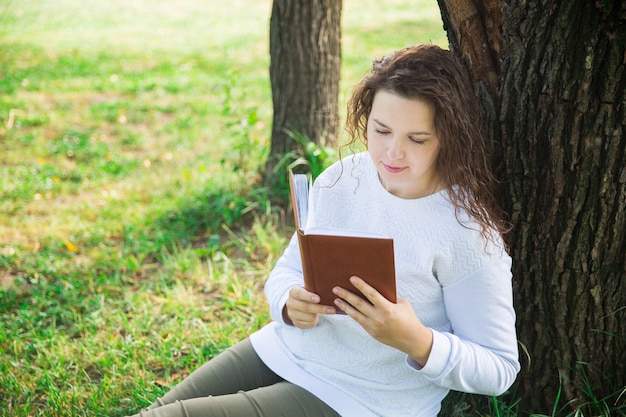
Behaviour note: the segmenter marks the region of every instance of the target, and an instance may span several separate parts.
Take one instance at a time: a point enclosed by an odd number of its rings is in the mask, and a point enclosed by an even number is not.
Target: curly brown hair
[[[404,48],[374,62],[371,72],[357,84],[352,96],[348,102],[346,129],[351,138],[346,146],[350,147],[360,139],[367,145],[367,125],[375,94],[381,89],[409,99],[419,99],[431,104],[435,110],[434,124],[439,143],[438,168],[459,219],[459,210],[464,209],[480,225],[482,235],[488,240],[496,241],[493,232],[502,236],[510,230],[510,226],[495,197],[495,188],[497,181],[492,172],[488,144],[481,116],[481,109],[476,93],[464,68],[452,53],[435,45],[424,44]]]

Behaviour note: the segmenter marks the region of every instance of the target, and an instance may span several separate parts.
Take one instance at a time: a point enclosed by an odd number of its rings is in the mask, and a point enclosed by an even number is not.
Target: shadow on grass
[[[144,285],[154,270],[163,267],[162,258],[181,248],[192,248],[198,260],[208,259],[217,251],[223,250],[229,239],[225,229],[247,230],[250,226],[254,217],[272,210],[266,189],[245,184],[239,187],[214,187],[201,190],[194,194],[183,197],[175,207],[123,226],[121,235],[113,239],[102,236],[90,236],[94,246],[81,248],[80,253],[71,253],[64,243],[51,239],[36,252],[22,255],[10,255],[0,254],[0,272],[9,274],[15,278],[13,284],[0,291],[0,315],[21,316],[24,325],[42,328],[46,327],[69,329],[75,324],[76,317],[101,308],[98,296],[122,299],[125,288]],[[158,285],[167,285],[175,282],[166,280]]]
[[[129,252],[146,256],[151,256],[164,250],[170,250],[176,247],[194,247],[201,255],[203,250],[208,253],[218,249],[225,234],[225,228],[246,229],[256,214],[268,213],[272,209],[266,188],[260,187],[249,187],[245,186],[239,188],[229,187],[207,188],[181,199],[177,206],[157,215],[141,224],[127,225],[124,230],[124,245]]]

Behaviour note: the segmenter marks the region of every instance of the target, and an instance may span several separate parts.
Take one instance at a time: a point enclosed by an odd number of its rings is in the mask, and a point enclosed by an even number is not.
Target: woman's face
[[[435,131],[433,106],[426,102],[418,99],[408,99],[384,90],[379,90],[375,95],[367,126],[367,136],[368,150],[376,166],[382,185],[391,193],[401,198],[410,199],[424,197],[442,189],[437,163],[439,140]]]

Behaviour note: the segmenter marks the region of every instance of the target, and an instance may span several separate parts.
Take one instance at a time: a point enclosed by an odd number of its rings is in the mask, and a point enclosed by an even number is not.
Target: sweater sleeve
[[[426,364],[419,372],[436,384],[449,389],[486,395],[499,395],[505,392],[513,383],[520,369],[515,328],[515,313],[513,308],[510,266],[509,256],[495,259],[461,279],[443,287],[445,308],[452,327],[452,332],[440,332],[433,330],[433,344],[431,354]],[[417,369],[418,365],[409,359],[409,365]]]
[[[303,279],[299,248],[296,234],[294,233],[287,247],[271,272],[265,285],[264,291],[270,307],[270,315],[274,321],[285,324],[282,313],[284,307],[287,301],[290,289],[295,286],[303,286],[304,282]]]

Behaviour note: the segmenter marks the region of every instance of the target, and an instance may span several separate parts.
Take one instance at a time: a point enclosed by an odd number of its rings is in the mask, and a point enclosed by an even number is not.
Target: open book
[[[308,198],[310,182],[307,175],[290,173],[291,195],[302,262],[305,288],[310,291],[319,295],[321,299],[320,304],[333,306],[336,298],[332,290],[337,285],[365,298],[348,280],[353,276],[358,276],[375,288],[391,302],[397,302],[393,240],[376,234],[332,229],[308,228],[305,233],[306,220],[308,215]]]

